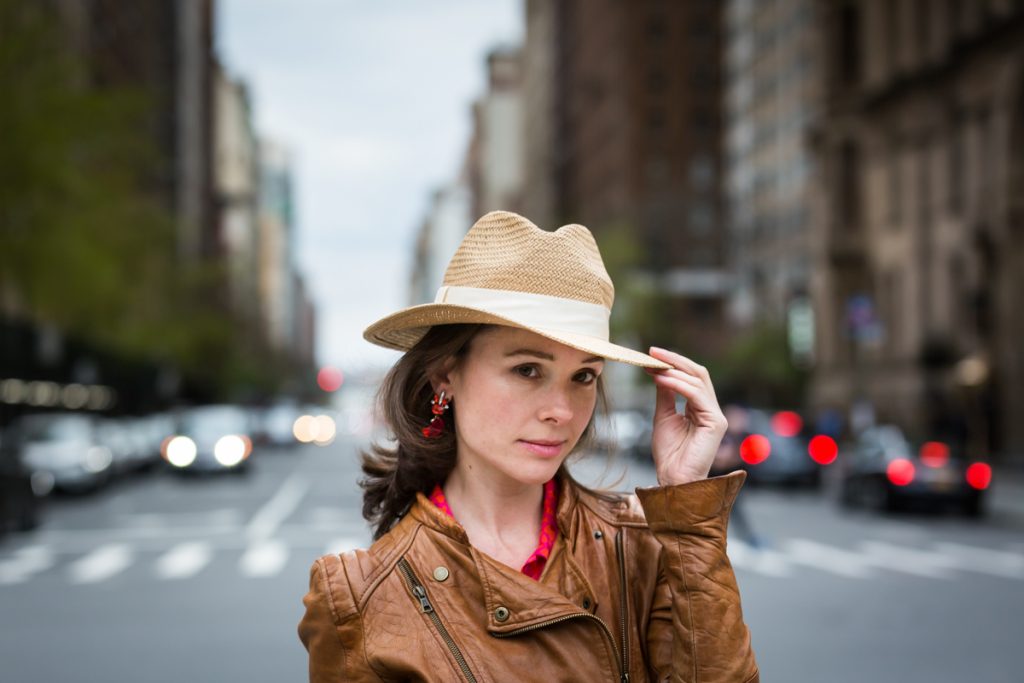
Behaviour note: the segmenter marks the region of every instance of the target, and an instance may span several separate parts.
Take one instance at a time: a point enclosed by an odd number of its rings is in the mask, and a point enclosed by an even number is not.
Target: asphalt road
[[[370,537],[360,519],[354,443],[342,440],[328,447],[301,447],[257,454],[250,475],[185,480],[161,471],[122,481],[96,496],[54,499],[41,530],[0,539],[0,681],[7,683],[78,682],[305,681],[307,656],[296,635],[311,562],[321,554],[367,544]],[[767,548],[756,549],[736,536],[728,544],[765,683],[962,682],[1020,681],[1020,641],[1024,625],[1024,512],[1018,504],[1021,490],[995,483],[993,513],[982,522],[908,514],[891,517],[840,512],[826,495],[745,489],[740,496],[748,517]],[[650,467],[633,464],[621,486],[646,485],[655,481]],[[602,468],[586,464],[578,470],[583,479],[594,480]]]

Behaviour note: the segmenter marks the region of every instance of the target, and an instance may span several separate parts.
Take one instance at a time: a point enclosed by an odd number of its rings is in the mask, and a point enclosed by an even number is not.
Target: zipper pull
[[[628,673],[623,673],[620,678],[621,683],[629,683],[629,673],[627,672]]]
[[[428,613],[433,612],[433,609],[422,586],[416,584],[413,588],[414,595],[418,598],[421,605],[421,608],[424,613]]]

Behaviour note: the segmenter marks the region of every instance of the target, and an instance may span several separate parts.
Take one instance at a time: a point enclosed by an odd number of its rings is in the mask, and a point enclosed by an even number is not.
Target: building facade
[[[656,292],[666,296],[656,327],[643,331],[644,336],[659,337],[659,342],[681,345],[699,356],[720,349],[725,338],[724,305],[728,286],[722,216],[721,72],[723,4],[710,1],[623,3],[615,0],[534,0],[527,3],[527,54],[524,89],[529,106],[525,163],[530,173],[523,205],[537,207],[550,228],[573,221],[589,226],[600,243],[613,234],[630,242],[642,256],[628,275],[617,274],[620,291]]]
[[[812,294],[818,314],[817,357],[812,397],[818,405],[843,405],[858,399],[873,403],[879,419],[901,422],[920,434],[934,435],[961,423],[971,450],[979,457],[1024,453],[1024,318],[1019,309],[1024,285],[1024,3],[1011,0],[979,2],[887,2],[880,0],[818,0],[824,69],[823,115],[813,139],[822,182],[814,203]]]
[[[762,321],[785,323],[792,309],[808,299],[810,288],[811,249],[809,244],[811,193],[815,173],[807,133],[820,108],[821,78],[813,0],[730,0],[727,10],[726,87],[725,93],[729,264],[735,278],[730,301],[730,320],[740,328]],[[804,360],[810,362],[808,345]]]

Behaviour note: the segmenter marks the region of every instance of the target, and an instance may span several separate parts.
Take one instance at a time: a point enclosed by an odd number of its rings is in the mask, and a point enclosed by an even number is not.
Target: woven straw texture
[[[614,288],[604,266],[597,246],[589,230],[580,225],[566,225],[553,232],[544,231],[522,216],[510,212],[494,211],[480,218],[469,231],[449,263],[444,279],[444,285],[531,292],[603,305],[610,310],[614,299]]]
[[[614,299],[614,289],[591,233],[583,225],[566,225],[553,232],[544,231],[522,216],[510,212],[494,211],[480,218],[469,231],[447,267],[443,285],[535,293],[601,305],[610,310]],[[429,303],[401,310],[370,325],[364,332],[364,338],[374,344],[398,350],[410,350],[434,324],[477,323],[513,326],[530,330],[576,349],[592,352],[605,358],[647,367],[668,368],[666,364],[642,353],[616,345],[607,340],[559,330],[540,329],[474,307],[445,303]]]

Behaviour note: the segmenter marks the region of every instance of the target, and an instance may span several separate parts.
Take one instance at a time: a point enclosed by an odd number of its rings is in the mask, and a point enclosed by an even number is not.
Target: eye
[[[513,368],[513,372],[522,377],[527,378],[535,378],[539,376],[539,369],[534,365],[520,365]]]
[[[579,382],[583,384],[592,384],[596,379],[598,375],[592,370],[584,370],[576,374],[575,379]]]

